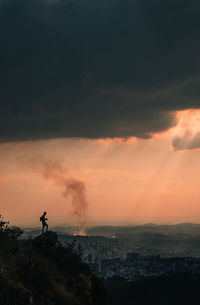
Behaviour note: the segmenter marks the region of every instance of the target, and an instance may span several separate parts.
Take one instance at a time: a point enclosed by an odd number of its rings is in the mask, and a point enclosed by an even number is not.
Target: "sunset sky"
[[[200,54],[200,2],[196,0],[165,0],[0,0],[0,105],[0,213],[13,222],[19,224],[39,224],[39,216],[46,209],[50,223],[79,223],[80,217],[75,212],[73,204],[73,191],[67,192],[73,183],[81,189],[86,205],[84,213],[87,223],[179,222],[183,221],[200,222]]]

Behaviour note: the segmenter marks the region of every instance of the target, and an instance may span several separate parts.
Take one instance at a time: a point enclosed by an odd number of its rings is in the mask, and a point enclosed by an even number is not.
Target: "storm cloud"
[[[200,2],[196,0],[169,0],[163,1],[155,0],[21,0],[0,0],[0,101],[1,105],[0,118],[0,141],[11,141],[65,137],[86,137],[90,138],[107,137],[123,137],[134,136],[148,138],[153,133],[165,130],[177,123],[173,111],[191,108],[200,108],[200,17]]]

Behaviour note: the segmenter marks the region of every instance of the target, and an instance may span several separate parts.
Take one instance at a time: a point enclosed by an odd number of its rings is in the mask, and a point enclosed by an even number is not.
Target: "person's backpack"
[[[44,216],[43,214],[40,218],[40,221],[44,221]]]

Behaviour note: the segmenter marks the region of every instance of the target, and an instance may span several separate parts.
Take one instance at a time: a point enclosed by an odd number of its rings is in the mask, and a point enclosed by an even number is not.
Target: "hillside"
[[[20,238],[22,232],[18,227],[9,228],[2,222],[0,225],[0,299],[4,305],[27,305],[31,304],[44,305],[105,305],[105,288],[102,280],[90,271],[89,267],[80,260],[79,256],[73,254],[71,247],[64,247],[58,242],[56,233],[52,232],[39,236],[33,239],[25,240]]]

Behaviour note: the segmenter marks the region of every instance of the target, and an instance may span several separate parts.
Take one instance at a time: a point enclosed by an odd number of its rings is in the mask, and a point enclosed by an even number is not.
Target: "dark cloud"
[[[199,91],[200,75],[200,41],[199,37],[200,25],[200,2],[196,0],[169,0],[165,1],[155,0],[11,0],[0,0],[0,101],[1,105],[0,120],[0,141],[60,137],[115,137],[128,136],[149,137],[150,133],[165,130],[175,123],[172,111],[194,107],[200,107]]]

